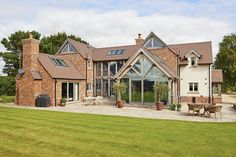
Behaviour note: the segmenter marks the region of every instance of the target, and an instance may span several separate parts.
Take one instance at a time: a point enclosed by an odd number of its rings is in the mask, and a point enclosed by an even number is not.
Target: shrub
[[[176,104],[172,104],[170,108],[172,109],[170,110],[176,110]]]
[[[0,95],[4,95],[13,96],[15,95],[15,79],[14,77],[6,76],[0,76]]]
[[[117,100],[120,101],[121,99],[121,94],[127,93],[126,92],[127,86],[125,82],[117,82],[113,83],[113,87],[112,85],[113,90],[115,93],[117,97]]]

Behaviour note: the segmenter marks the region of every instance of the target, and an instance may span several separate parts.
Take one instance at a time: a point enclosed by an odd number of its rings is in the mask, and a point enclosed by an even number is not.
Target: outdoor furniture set
[[[89,97],[91,96],[87,97],[84,97],[84,102],[85,104],[90,106],[93,105],[99,105],[103,99],[104,98],[100,96],[94,97]]]
[[[216,117],[216,113],[219,112],[220,114],[220,118],[221,116],[221,112],[222,106],[218,105],[215,105],[215,103],[189,103],[188,106],[188,116],[192,110],[192,113],[193,117],[195,113],[198,115],[202,115],[202,116],[206,114],[208,116],[206,117],[211,117],[212,112],[213,113],[215,114],[215,119]],[[203,108],[203,113],[200,113],[200,112]]]

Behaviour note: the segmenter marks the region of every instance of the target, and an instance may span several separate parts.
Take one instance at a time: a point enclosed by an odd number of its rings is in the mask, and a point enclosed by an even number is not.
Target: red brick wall
[[[209,97],[195,97],[196,104],[197,103],[208,103]],[[181,102],[188,103],[192,103],[192,96],[181,96],[180,101]]]
[[[60,54],[62,55],[67,59],[71,61],[82,74],[82,75],[86,77],[86,62],[87,60],[83,58],[80,54],[76,53],[74,54]],[[93,76],[93,62],[91,62],[91,69],[87,69],[87,82],[91,82],[92,84],[92,88],[91,92],[87,92],[88,96],[93,96],[93,81],[94,83]],[[80,88],[82,88],[80,92],[84,91],[83,92],[84,94],[82,95],[85,95],[86,89],[86,84],[84,81],[81,85],[82,87]]]
[[[160,49],[150,49],[151,52],[155,55],[160,57],[172,70],[176,72],[177,75],[177,57],[172,51],[167,48],[162,48]]]

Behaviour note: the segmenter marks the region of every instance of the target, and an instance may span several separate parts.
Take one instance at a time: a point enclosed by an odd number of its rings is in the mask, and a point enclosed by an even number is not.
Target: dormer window
[[[192,49],[188,54],[187,53],[185,57],[189,62],[189,66],[194,67],[196,67],[198,63],[197,64],[198,60],[202,57],[201,56],[199,53]]]
[[[196,57],[191,57],[191,66],[197,66],[197,61]]]

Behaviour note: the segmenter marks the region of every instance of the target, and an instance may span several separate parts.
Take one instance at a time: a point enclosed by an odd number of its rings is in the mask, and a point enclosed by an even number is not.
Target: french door
[[[66,99],[66,102],[71,102],[80,100],[79,99],[79,83],[63,82],[62,85],[62,98]]]

